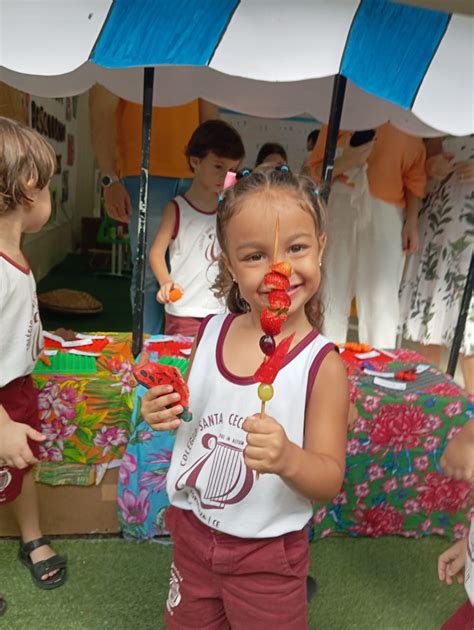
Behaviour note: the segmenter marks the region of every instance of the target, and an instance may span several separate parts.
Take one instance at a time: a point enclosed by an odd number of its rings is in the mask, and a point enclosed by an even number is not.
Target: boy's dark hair
[[[190,157],[205,158],[211,152],[220,157],[235,160],[241,160],[245,153],[244,147],[239,133],[229,124],[224,121],[216,119],[217,120],[209,120],[199,125],[193,133],[186,148],[185,153],[191,168]]]
[[[257,156],[255,165],[256,167],[263,163],[268,156],[273,154],[277,154],[281,156],[286,164],[287,160],[287,154],[283,146],[277,143],[268,142],[263,145],[260,149]]]

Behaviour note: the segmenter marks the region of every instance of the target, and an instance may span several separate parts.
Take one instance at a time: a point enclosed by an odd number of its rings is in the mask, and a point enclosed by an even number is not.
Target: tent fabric
[[[467,135],[474,132],[474,18],[464,15],[454,15],[382,0],[175,0],[137,0],[88,0],[60,2],[53,0],[2,0],[0,19],[0,80],[37,96],[66,96],[83,92],[97,82],[129,101],[143,102],[143,66],[156,66],[154,105],[166,106],[181,104],[199,97],[250,115],[284,117],[308,112],[325,123],[328,117],[333,78],[339,71],[349,79],[341,127],[353,130],[374,127],[388,120],[406,132],[427,136],[440,134]]]

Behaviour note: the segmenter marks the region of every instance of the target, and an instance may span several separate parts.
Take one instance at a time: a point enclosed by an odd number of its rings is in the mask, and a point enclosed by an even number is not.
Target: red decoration
[[[272,356],[266,357],[254,374],[254,380],[259,383],[272,384],[281,368],[287,355],[294,337],[296,333],[293,333],[289,336],[284,338],[277,346]]]

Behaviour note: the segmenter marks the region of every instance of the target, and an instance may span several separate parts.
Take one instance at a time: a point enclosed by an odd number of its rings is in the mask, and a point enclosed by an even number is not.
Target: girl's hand
[[[172,289],[174,285],[172,281],[161,285],[156,298],[159,303],[164,304],[169,303],[170,301],[170,292]]]
[[[474,482],[474,441],[464,434],[458,434],[450,440],[442,456],[440,461],[444,474],[447,476],[460,481]]]
[[[180,399],[179,393],[175,393],[171,385],[159,385],[148,390],[141,400],[141,411],[144,419],[149,424],[151,428],[157,431],[165,431],[177,429],[181,422],[178,416],[183,412],[183,407],[177,403]]]
[[[474,160],[465,160],[467,161],[458,162],[455,166],[455,171],[458,179],[460,183],[474,183]]]
[[[282,474],[286,467],[291,447],[291,443],[288,439],[284,429],[274,418],[264,415],[262,419],[259,413],[247,418],[243,424],[243,428],[247,433],[247,446],[244,452],[244,456],[245,464],[250,468],[260,473],[269,473]]]
[[[402,245],[405,255],[409,255],[417,251],[419,247],[418,225],[416,216],[410,217],[405,221],[403,226],[402,233]]]
[[[182,287],[178,284],[171,281],[162,285],[159,290],[157,294],[157,301],[161,303],[161,304],[165,304],[171,302],[171,290],[175,289],[183,293]]]
[[[439,182],[445,179],[454,168],[452,163],[453,155],[449,154],[438,154],[427,159],[425,169],[429,178]]]
[[[464,568],[467,551],[468,540],[466,538],[457,542],[447,550],[440,555],[438,559],[438,575],[440,580],[445,582],[450,585],[455,578],[460,585],[464,579]]]

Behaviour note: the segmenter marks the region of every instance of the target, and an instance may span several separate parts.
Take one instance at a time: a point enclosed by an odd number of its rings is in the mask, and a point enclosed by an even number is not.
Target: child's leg
[[[39,521],[39,509],[36,487],[31,470],[24,476],[21,494],[10,504],[19,526],[23,544],[42,537],[42,534]],[[50,546],[46,545],[38,548],[31,552],[30,556],[31,560],[34,564],[43,560],[47,560],[55,555],[55,553]],[[45,580],[59,572],[56,570],[45,574],[41,579]]]
[[[169,591],[165,608],[165,622],[168,630],[184,630],[202,628],[209,630],[230,630],[223,605],[219,577],[215,575],[212,568],[213,544],[211,530],[204,525],[196,527],[195,518],[191,513],[170,506],[166,515],[166,525],[172,536],[174,542],[173,559],[169,583]]]
[[[431,344],[427,345],[423,344],[417,344],[417,350],[422,356],[426,358],[428,362],[436,366],[437,367],[441,367],[442,347],[439,345]]]
[[[230,572],[222,578],[223,596],[225,612],[233,630],[260,630],[265,627],[274,630],[305,630],[308,626],[308,611],[306,581],[309,566],[308,537],[306,529],[296,532],[292,532],[274,539],[254,540],[241,540],[232,551],[232,567]]]

